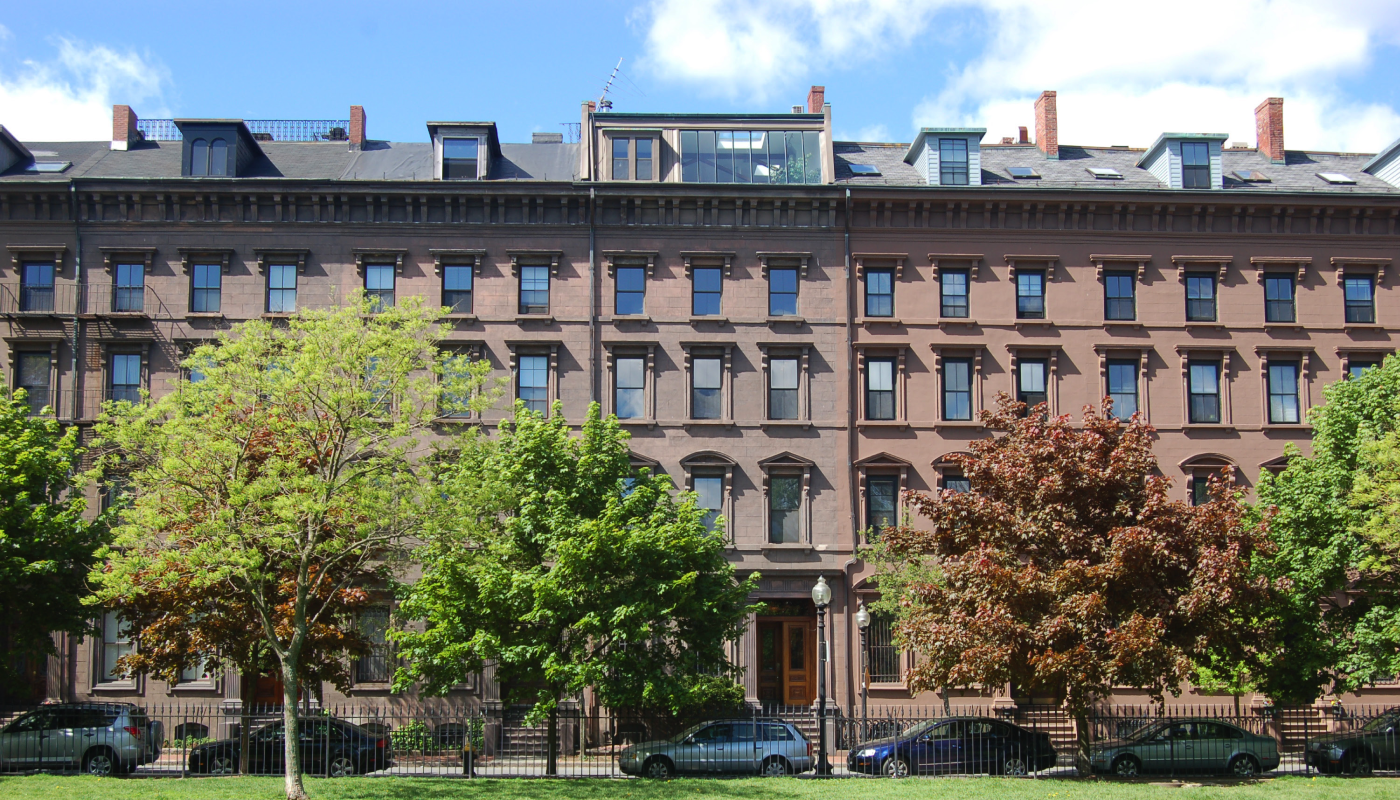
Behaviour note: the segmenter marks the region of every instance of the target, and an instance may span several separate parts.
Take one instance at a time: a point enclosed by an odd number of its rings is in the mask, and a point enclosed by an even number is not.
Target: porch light
[[[871,616],[865,607],[862,602],[858,605],[858,610],[855,615],[855,621],[859,629],[865,631],[869,627],[871,620]]]
[[[819,608],[824,608],[829,605],[831,598],[831,591],[823,576],[818,578],[818,582],[814,585],[811,594],[814,604]]]

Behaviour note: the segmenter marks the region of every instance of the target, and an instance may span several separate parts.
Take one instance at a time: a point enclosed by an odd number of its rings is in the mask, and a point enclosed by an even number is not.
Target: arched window
[[[223,176],[227,175],[227,142],[222,138],[217,138],[212,141],[210,152],[210,160],[208,174],[212,176]]]
[[[208,174],[209,147],[207,141],[201,138],[191,141],[191,151],[190,176],[203,176]]]

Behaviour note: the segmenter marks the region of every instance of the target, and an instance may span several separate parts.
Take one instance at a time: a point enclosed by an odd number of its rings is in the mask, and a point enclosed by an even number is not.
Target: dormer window
[[[1211,187],[1210,160],[1208,143],[1203,142],[1182,142],[1182,187],[1189,189],[1207,189]]]
[[[681,178],[683,182],[706,183],[806,184],[820,184],[822,180],[821,153],[821,133],[817,131],[738,131],[682,130],[680,134]]]
[[[981,142],[985,135],[985,129],[975,128],[922,128],[904,156],[904,161],[917,169],[929,185],[954,186],[981,186],[982,182]]]
[[[434,167],[434,178],[438,180],[487,180],[491,174],[493,167],[492,159],[501,157],[495,122],[429,122],[427,126],[433,147]]]
[[[968,140],[961,139],[940,139],[939,144],[940,158],[939,162],[940,176],[940,185],[955,185],[964,186],[969,184],[968,159]]]
[[[181,133],[183,144],[182,175],[193,177],[237,177],[247,174],[248,170],[263,154],[257,141],[242,120],[182,120],[174,120]]]
[[[650,181],[656,177],[655,163],[656,139],[648,134],[640,136],[615,136],[611,138],[611,154],[612,158],[611,179],[617,181]]]
[[[474,137],[443,137],[443,180],[476,180],[479,176],[479,139]]]
[[[1148,172],[1165,186],[1173,189],[1196,190],[1218,190],[1223,188],[1223,176],[1221,169],[1222,147],[1228,138],[1227,134],[1201,133],[1162,133],[1134,165]]]

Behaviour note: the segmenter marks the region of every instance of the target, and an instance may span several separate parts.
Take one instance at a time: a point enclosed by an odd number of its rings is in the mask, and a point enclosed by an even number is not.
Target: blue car
[[[1053,767],[1057,760],[1048,733],[1034,731],[996,719],[981,717],[959,717],[918,723],[895,737],[865,743],[851,749],[847,760],[850,772],[895,777],[924,774],[988,773],[1000,775],[1019,776]]]

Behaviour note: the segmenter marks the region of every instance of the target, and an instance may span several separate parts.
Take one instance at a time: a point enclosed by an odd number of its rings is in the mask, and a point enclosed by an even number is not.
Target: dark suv
[[[1309,742],[1306,754],[1306,762],[1322,773],[1348,773],[1354,775],[1369,775],[1375,769],[1400,766],[1400,708],[1393,708],[1370,720],[1354,731],[1324,735]]]
[[[87,773],[99,776],[124,775],[159,757],[163,732],[161,722],[148,720],[144,709],[128,703],[67,703],[45,705],[15,719],[0,731],[0,770],[68,769],[79,767]]]

